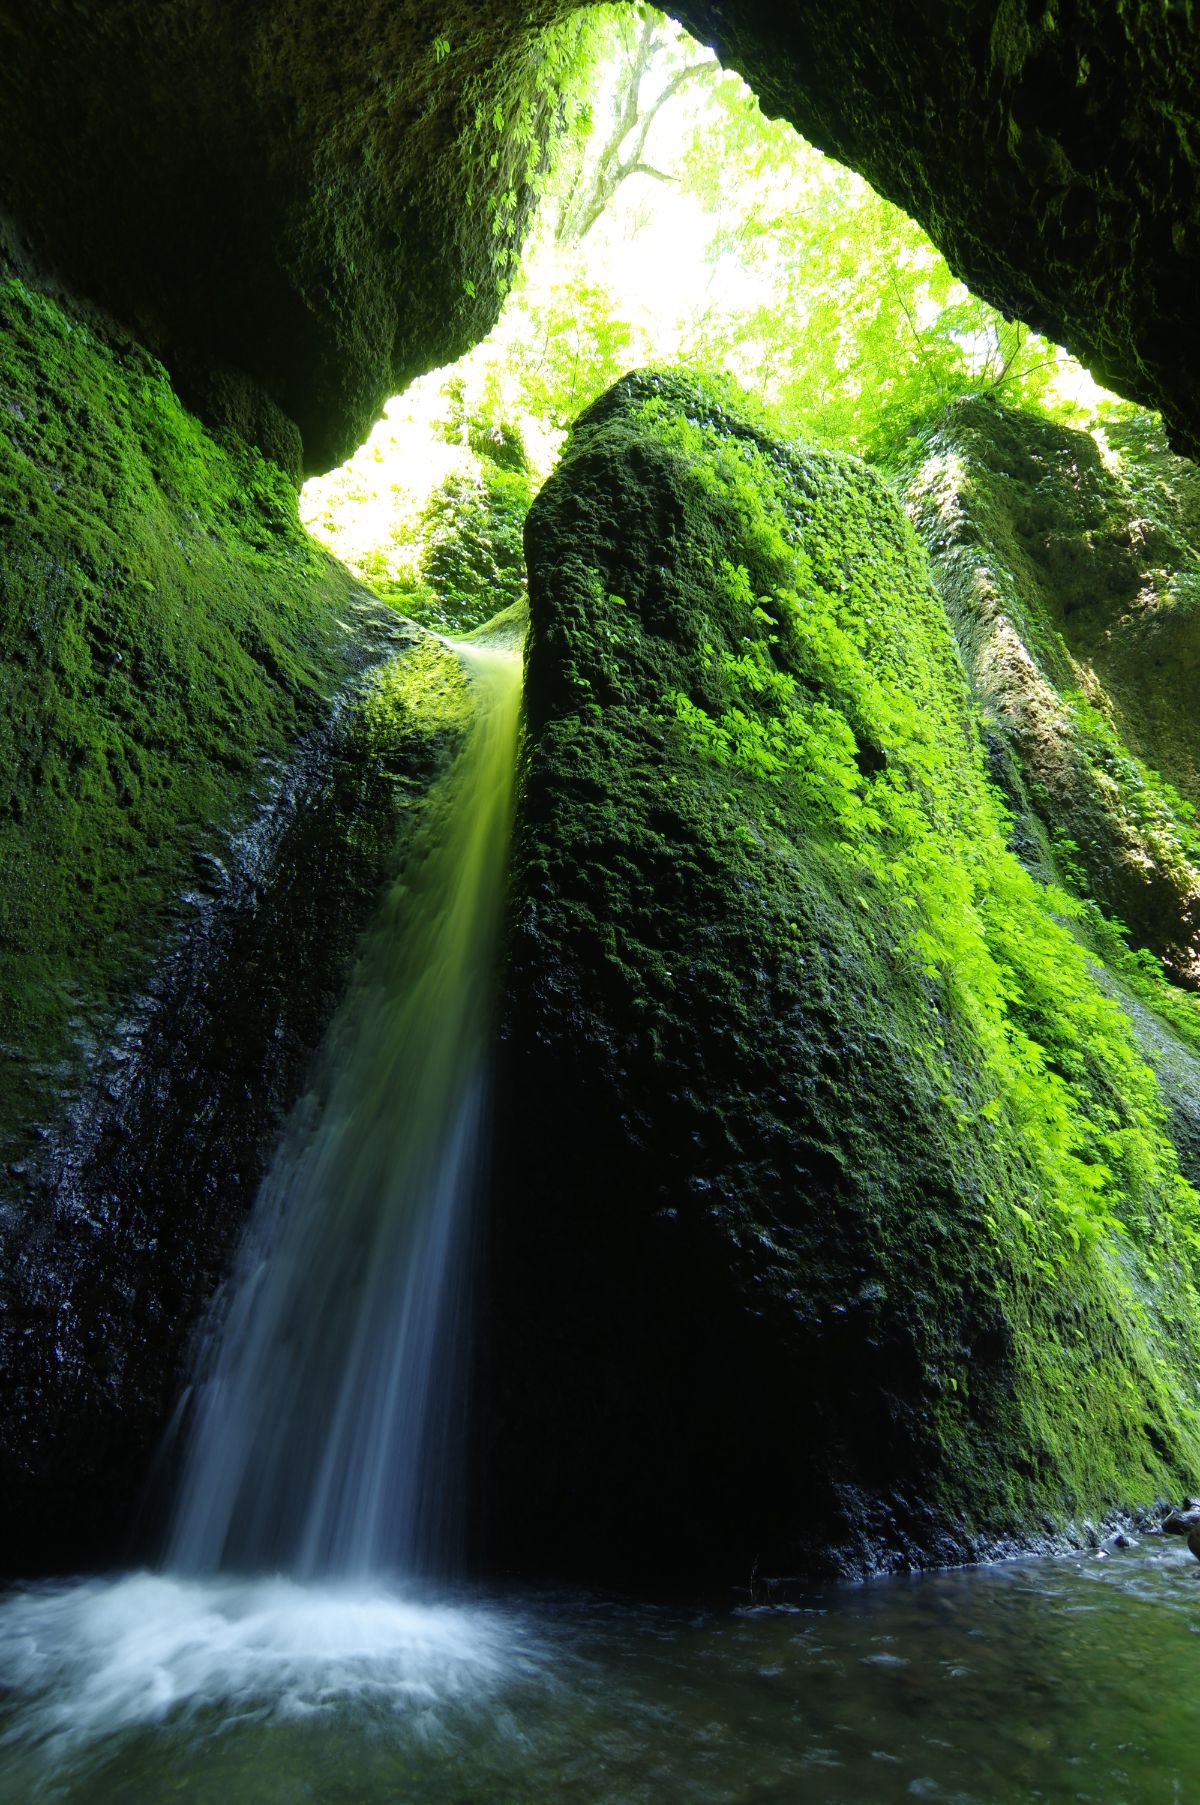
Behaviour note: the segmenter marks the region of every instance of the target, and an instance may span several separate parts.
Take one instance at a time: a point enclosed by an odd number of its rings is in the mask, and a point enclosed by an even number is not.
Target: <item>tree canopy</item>
[[[456,495],[479,513],[489,494],[503,495],[508,558],[518,486],[489,474],[488,444],[514,438],[523,445],[531,492],[550,470],[569,422],[621,374],[645,364],[682,364],[748,392],[775,431],[887,462],[913,433],[957,396],[986,393],[1074,424],[1090,424],[1107,399],[1073,358],[970,293],[916,223],[781,122],[765,119],[746,85],[664,15],[644,6],[588,8],[559,28],[560,133],[550,161],[538,172],[544,202],[493,334],[450,371],[434,372],[389,405],[387,416],[350,465],[305,490],[305,519],[341,556],[402,597],[408,610],[452,622],[456,608],[429,593],[430,533],[444,535]]]

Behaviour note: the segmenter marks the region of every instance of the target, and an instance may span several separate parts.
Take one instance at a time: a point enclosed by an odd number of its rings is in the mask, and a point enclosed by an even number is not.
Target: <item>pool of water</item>
[[[777,1609],[660,1606],[572,1596],[445,1598],[263,1581],[179,1579],[147,1573],[14,1590],[0,1604],[0,1801],[82,1801],[90,1805],[407,1805],[767,1805],[863,1805],[920,1799],[987,1805],[1040,1801],[1141,1805],[1200,1800],[1200,1566],[1178,1541],[1147,1537],[1138,1548],[837,1588]]]

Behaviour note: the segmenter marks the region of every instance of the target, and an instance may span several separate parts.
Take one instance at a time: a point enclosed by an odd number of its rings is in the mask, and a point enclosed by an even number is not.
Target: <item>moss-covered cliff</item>
[[[327,713],[331,693],[362,657],[351,642],[356,610],[379,629],[385,614],[300,532],[289,485],[276,469],[232,441],[219,446],[181,409],[160,367],[135,347],[115,348],[54,302],[11,279],[3,288],[0,351],[0,570],[4,601],[0,725],[5,794],[2,905],[9,985],[5,1060],[19,1060],[30,1082],[49,1081],[80,1037],[97,1037],[91,1013],[144,975],[144,946],[163,930],[165,901],[190,885],[214,881],[213,864],[230,822],[300,736]],[[0,1137],[13,1133],[13,1113],[30,1114],[11,1072],[0,1086]]]
[[[489,1339],[493,1554],[529,1568],[616,1573],[831,1566],[842,1570],[975,1556],[1180,1487],[1196,1472],[1197,1197],[1180,1176],[1159,1093],[1123,1015],[1056,914],[1068,899],[1038,884],[1013,856],[959,653],[918,545],[884,484],[855,462],[788,450],[745,427],[685,381],[650,375],[625,380],[584,416],[527,526],[532,628],[528,670],[529,727],[506,1034]]]
[[[1200,836],[1192,820],[1200,789],[1193,695],[1200,656],[1200,477],[1194,465],[1170,456],[1151,421],[1115,423],[1108,457],[1092,436],[982,402],[955,405],[912,449],[900,478],[901,492],[932,562],[976,695],[988,715],[997,774],[1009,773],[1009,802],[1021,818],[1028,860],[1054,870],[1131,930],[1135,943],[1160,955],[1175,978],[1194,988],[1200,980]]]
[[[340,990],[360,927],[394,862],[407,807],[439,766],[458,730],[435,705],[453,661],[385,608],[301,532],[293,489],[277,469],[230,436],[217,443],[180,406],[161,367],[140,350],[11,279],[0,290],[0,931],[5,985],[0,1078],[0,1361],[0,1483],[7,1566],[53,1564],[112,1549],[140,1486],[197,1310],[216,1281],[279,1118]]]

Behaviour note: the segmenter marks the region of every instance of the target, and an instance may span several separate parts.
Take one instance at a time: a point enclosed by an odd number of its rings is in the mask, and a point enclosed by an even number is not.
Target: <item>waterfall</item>
[[[465,1382],[470,1216],[477,1174],[512,806],[520,693],[520,655],[488,645],[457,645],[478,703],[465,746],[426,804],[413,852],[371,932],[353,982],[322,1049],[310,1092],[293,1112],[257,1198],[231,1277],[210,1318],[187,1403],[186,1441],[166,1552],[167,1569],[184,1573],[280,1570],[300,1579],[422,1573],[452,1562],[461,1513],[460,1453]]]

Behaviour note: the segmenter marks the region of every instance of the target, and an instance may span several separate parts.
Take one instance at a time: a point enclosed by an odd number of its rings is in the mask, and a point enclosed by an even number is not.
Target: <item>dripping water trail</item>
[[[407,871],[390,893],[320,1057],[312,1090],[293,1114],[260,1192],[229,1284],[202,1349],[190,1401],[190,1422],[164,1564],[177,1573],[282,1570],[298,1578],[428,1574],[452,1563],[459,1531],[470,1215],[477,1174],[513,797],[520,694],[520,654],[491,647],[458,645],[476,697],[476,716],[463,750],[429,799]]]

